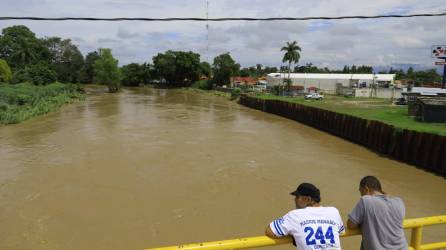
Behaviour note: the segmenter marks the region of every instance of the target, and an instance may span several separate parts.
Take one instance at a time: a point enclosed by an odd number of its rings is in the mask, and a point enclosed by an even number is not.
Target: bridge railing
[[[209,242],[196,243],[166,247],[147,249],[145,250],[230,250],[261,247],[290,243],[292,242],[291,238],[274,239],[264,236],[258,236],[256,237],[251,237]],[[404,220],[403,225],[404,229],[412,229],[411,238],[409,245],[409,250],[425,250],[446,248],[446,238],[441,242],[422,244],[422,235],[423,227],[441,224],[446,224],[446,215],[442,215],[438,216],[408,219]],[[346,230],[348,231],[340,237],[349,237],[357,235],[360,235],[359,230]]]

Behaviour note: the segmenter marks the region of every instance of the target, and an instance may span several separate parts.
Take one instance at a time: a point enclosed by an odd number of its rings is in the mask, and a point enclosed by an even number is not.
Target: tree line
[[[291,68],[291,63],[297,63],[300,57],[300,48],[296,42],[289,43],[281,50],[286,52],[283,59],[289,65],[278,68],[259,65],[243,68],[227,53],[220,54],[213,59],[212,65],[200,60],[200,55],[190,51],[177,51],[169,50],[154,56],[151,63],[132,63],[119,67],[118,60],[113,57],[111,49],[103,48],[90,52],[84,57],[77,46],[69,39],[65,39],[58,37],[50,37],[38,38],[28,27],[20,25],[3,28],[0,38],[0,82],[18,83],[23,82],[30,82],[37,85],[50,83],[56,81],[64,83],[96,83],[107,84],[111,92],[117,91],[121,85],[130,86],[135,86],[152,83],[165,86],[190,86],[202,79],[206,89],[213,85],[226,85],[230,83],[230,78],[234,76],[243,76],[260,77],[270,73],[278,72],[313,73],[373,73],[373,67],[364,65],[358,66],[346,66],[341,70],[331,70],[327,68],[319,68],[310,63]],[[425,71],[415,71],[410,68],[407,72],[391,69],[391,73],[397,73],[397,79],[411,79],[416,83],[439,81],[439,77],[435,70]]]
[[[170,50],[158,54],[152,58],[152,63],[132,63],[119,67],[118,62],[113,56],[111,49],[103,48],[90,52],[84,57],[77,46],[69,39],[65,39],[58,37],[52,37],[38,38],[28,27],[20,25],[3,28],[0,38],[0,82],[14,83],[28,82],[38,85],[42,85],[57,81],[63,83],[100,83],[107,84],[111,92],[117,91],[121,85],[130,86],[152,83],[169,86],[189,86],[202,78],[211,78],[211,71],[213,72],[211,82],[221,84],[228,84],[230,77],[238,74],[240,67],[227,52],[215,57],[212,67],[209,63],[200,61],[200,55],[190,51],[174,51]]]

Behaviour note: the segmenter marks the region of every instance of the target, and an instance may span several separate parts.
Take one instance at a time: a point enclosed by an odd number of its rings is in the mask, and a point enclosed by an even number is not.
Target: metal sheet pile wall
[[[240,104],[249,107],[285,117],[327,132],[363,146],[379,153],[437,174],[446,177],[446,137],[437,135],[396,128],[390,125],[377,121],[367,120],[349,115],[334,112],[313,107],[306,106],[299,104],[276,100],[268,100],[260,99],[246,95],[242,95],[240,99]]]

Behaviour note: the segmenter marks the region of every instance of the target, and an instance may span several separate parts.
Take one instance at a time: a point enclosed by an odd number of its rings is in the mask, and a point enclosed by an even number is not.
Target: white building
[[[446,96],[446,89],[438,88],[417,87],[416,87],[411,88],[413,89],[404,88],[403,91],[403,95],[413,94],[417,95],[416,94],[423,96]]]
[[[371,85],[376,84],[378,88],[388,88],[394,84],[395,74],[348,74],[326,73],[291,73],[290,76],[293,86],[302,86],[306,90],[311,87],[316,87],[322,92],[329,94],[335,94],[337,86],[340,86],[350,88],[369,88]],[[288,73],[269,73],[267,77],[268,86],[282,85],[285,78],[288,79]]]

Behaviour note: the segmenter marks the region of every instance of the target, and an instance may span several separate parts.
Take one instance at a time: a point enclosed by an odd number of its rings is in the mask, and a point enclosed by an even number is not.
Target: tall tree
[[[13,70],[18,68],[22,68],[27,65],[36,64],[46,64],[49,62],[50,56],[49,50],[45,47],[44,43],[39,39],[35,35],[30,29],[22,25],[8,27],[2,30],[2,35],[0,35],[0,57],[6,60]]]
[[[210,76],[211,78],[211,65],[207,62],[201,62],[200,64],[201,74],[209,78]]]
[[[70,39],[62,39],[58,37],[49,37],[42,40],[50,52],[51,54],[51,66],[57,74],[58,81],[62,82],[66,82],[75,83],[80,82],[81,70],[83,66],[84,62],[83,56],[79,50],[76,45],[72,44]]]
[[[267,67],[269,66],[265,67],[264,73],[266,74],[273,73],[277,73],[278,71],[277,67]]]
[[[149,68],[148,64],[142,64],[142,65],[135,63],[131,63],[127,65],[126,65],[121,68],[122,76],[122,81],[123,85],[128,86],[139,86],[139,84],[144,84],[149,82],[150,76]]]
[[[298,63],[298,62],[300,58],[300,53],[301,49],[298,45],[296,41],[292,41],[294,42],[287,42],[285,46],[281,48],[281,51],[285,51],[285,53],[283,57],[282,62],[288,62],[288,79],[290,79],[291,68],[291,64],[294,63]]]
[[[81,73],[81,82],[86,84],[89,83],[93,83],[94,81],[95,74],[94,65],[96,60],[99,59],[99,54],[97,51],[93,51],[93,52],[88,53],[85,59],[85,62],[82,68]]]
[[[242,77],[248,77],[250,76],[250,72],[248,68],[242,68],[241,70],[240,68],[239,75]]]
[[[160,53],[153,57],[153,63],[156,74],[160,78],[165,80],[167,84],[177,86],[188,86],[192,83],[198,80],[201,72],[200,61],[200,55],[192,52],[176,51],[169,50],[164,53]]]
[[[6,61],[2,59],[0,59],[0,83],[3,82],[8,83],[11,81],[12,77],[12,73],[10,68]]]
[[[94,66],[96,77],[95,82],[108,85],[109,92],[113,93],[118,91],[120,88],[121,74],[120,70],[118,66],[118,61],[112,56],[111,49],[105,48],[101,48],[99,51],[99,58],[95,62]]]
[[[153,72],[154,70],[152,65],[148,63],[144,63],[140,66],[141,68],[140,76],[142,83],[147,84],[149,84],[151,80],[153,77]]]
[[[264,74],[263,69],[263,68],[262,64],[256,64],[256,76],[259,77],[263,75]]]
[[[224,53],[214,58],[213,65],[213,71],[214,75],[213,78],[213,82],[220,86],[222,85],[229,84],[230,82],[230,77],[238,75],[240,69],[240,65],[233,60],[229,53]]]

